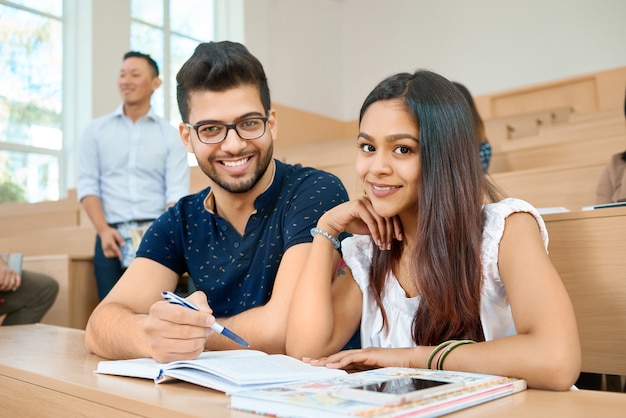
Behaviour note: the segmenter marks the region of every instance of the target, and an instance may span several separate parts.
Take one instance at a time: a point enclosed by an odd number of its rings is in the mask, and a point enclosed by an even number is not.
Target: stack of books
[[[293,383],[277,387],[263,388],[231,393],[231,408],[275,417],[328,418],[369,417],[385,418],[400,417],[436,417],[526,390],[526,380],[507,377],[471,373],[390,367],[355,373],[346,376],[323,380]],[[424,385],[414,383],[424,379],[427,387],[432,381],[449,383],[428,389],[420,389]],[[406,385],[407,380],[413,383]]]
[[[230,408],[266,415],[280,417],[342,418],[358,416],[363,417],[396,417],[439,416],[525,390],[527,385],[524,379],[482,374],[424,369],[387,367],[349,374],[342,370],[313,366],[291,357],[252,350],[206,351],[196,359],[162,364],[148,358],[142,359],[99,361],[96,373],[153,379],[157,383],[181,380],[224,392],[231,397]]]

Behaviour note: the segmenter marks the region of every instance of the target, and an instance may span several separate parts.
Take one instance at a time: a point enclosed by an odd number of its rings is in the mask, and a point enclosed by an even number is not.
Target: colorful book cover
[[[231,408],[240,410],[279,417],[343,418],[348,417],[422,417],[439,416],[518,392],[526,389],[526,382],[522,379],[471,373],[402,368],[381,368],[330,379],[283,385],[279,387],[265,388],[254,390],[231,393]],[[426,378],[447,380],[463,383],[462,387],[422,399],[408,402],[399,405],[383,406],[367,402],[337,396],[338,392],[347,387],[366,385],[393,378],[415,376]]]

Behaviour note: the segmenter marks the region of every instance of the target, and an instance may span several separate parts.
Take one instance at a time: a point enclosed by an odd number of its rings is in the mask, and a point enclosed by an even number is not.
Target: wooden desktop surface
[[[221,393],[194,385],[181,382],[155,385],[152,380],[93,374],[100,357],[87,353],[84,347],[84,330],[37,324],[0,327],[0,394],[2,413],[8,416],[109,416],[124,417],[139,416],[162,417],[228,417],[237,418],[252,417],[256,415],[229,409],[229,398]],[[622,416],[626,408],[626,395],[606,392],[584,391],[553,392],[536,390],[527,391],[458,412],[451,415],[461,417],[512,417],[549,416],[559,417]]]

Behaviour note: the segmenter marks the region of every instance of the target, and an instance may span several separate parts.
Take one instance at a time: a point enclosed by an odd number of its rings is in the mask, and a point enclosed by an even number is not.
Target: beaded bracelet
[[[311,237],[312,236],[316,236],[314,235],[319,234],[325,237],[330,240],[333,244],[335,249],[339,250],[341,246],[339,239],[333,236],[328,232],[322,229],[315,227],[310,230]]]
[[[447,346],[444,351],[443,349],[441,354],[437,360],[436,365],[437,370],[443,370],[443,364],[446,358],[451,351],[458,347],[462,345],[469,344],[473,344],[476,342],[472,340],[462,340],[458,341],[454,341]]]

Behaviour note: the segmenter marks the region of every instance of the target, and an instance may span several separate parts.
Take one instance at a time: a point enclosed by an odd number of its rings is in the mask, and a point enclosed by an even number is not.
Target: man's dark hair
[[[193,54],[183,65],[177,75],[177,99],[182,121],[188,122],[189,112],[189,93],[197,91],[207,91],[222,92],[237,87],[251,85],[257,86],[264,109],[267,115],[271,106],[270,94],[267,79],[262,65],[257,58],[252,55],[245,46],[239,43],[227,41],[202,43],[197,46]]]
[[[156,77],[160,76],[159,75],[159,70],[158,66],[156,62],[150,55],[146,54],[136,51],[130,51],[123,55],[123,60],[127,60],[125,59],[133,57],[141,58],[146,60],[153,71],[153,75]]]

